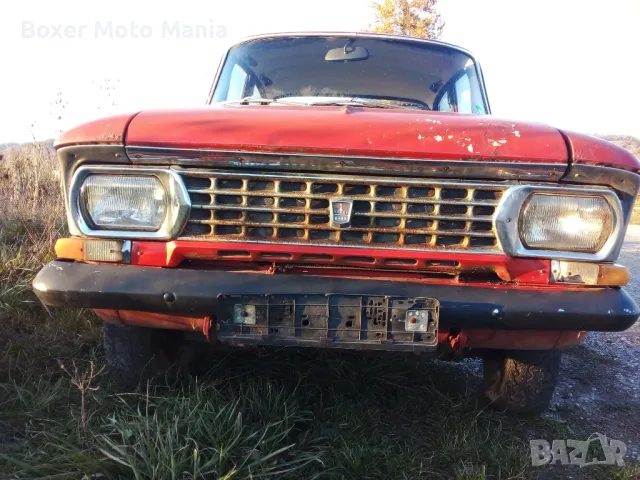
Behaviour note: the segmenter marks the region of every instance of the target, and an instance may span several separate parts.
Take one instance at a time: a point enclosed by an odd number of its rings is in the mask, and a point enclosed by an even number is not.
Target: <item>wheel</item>
[[[539,413],[547,409],[550,404],[557,381],[561,358],[561,350],[523,351],[503,351],[490,352],[483,360],[484,370],[484,392],[494,407],[505,410],[522,413]]]
[[[105,323],[103,327],[103,338],[107,365],[111,373],[120,384],[129,388],[135,388],[140,385],[144,385],[149,381],[165,382],[170,384],[180,380],[181,376],[189,373],[190,367],[191,353],[187,343],[183,338],[182,332],[170,330],[118,325]]]

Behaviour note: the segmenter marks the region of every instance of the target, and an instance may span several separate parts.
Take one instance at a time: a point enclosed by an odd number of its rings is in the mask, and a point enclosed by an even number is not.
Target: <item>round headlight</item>
[[[93,174],[86,177],[80,190],[79,205],[85,219],[89,223],[97,230],[152,231],[158,231],[163,224],[167,211],[167,195],[165,189],[159,179],[154,176],[145,176]]]
[[[613,209],[607,200],[600,196],[586,196],[543,194],[531,194],[523,204],[519,219],[519,236],[526,249],[591,253],[597,253],[602,249],[614,230],[615,220]]]

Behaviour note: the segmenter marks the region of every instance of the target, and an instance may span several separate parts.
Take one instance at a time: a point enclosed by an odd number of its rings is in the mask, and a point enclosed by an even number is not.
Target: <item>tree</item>
[[[375,21],[371,28],[374,32],[381,33],[404,35],[429,39],[439,39],[444,27],[444,22],[434,8],[438,0],[376,0],[373,5],[375,12]]]

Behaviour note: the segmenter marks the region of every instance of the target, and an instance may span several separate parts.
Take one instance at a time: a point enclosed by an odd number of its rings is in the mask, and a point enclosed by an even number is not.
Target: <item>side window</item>
[[[450,101],[449,94],[450,93],[446,92],[442,96],[438,104],[437,110],[443,112],[451,112],[455,111]]]
[[[456,112],[468,114],[484,114],[486,113],[479,85],[476,79],[467,72],[458,77],[455,81],[450,81],[444,94],[442,94],[436,107],[437,111],[446,112]]]
[[[245,97],[245,93],[248,76],[244,69],[239,65],[235,64],[232,70],[229,85],[226,101],[233,101],[240,100]]]
[[[457,107],[457,112],[464,113],[474,113],[472,108],[471,89],[469,78],[465,73],[455,82],[454,88],[456,93]]]
[[[478,79],[476,75],[471,75],[471,99],[473,107],[471,113],[478,114],[487,114],[482,93]]]

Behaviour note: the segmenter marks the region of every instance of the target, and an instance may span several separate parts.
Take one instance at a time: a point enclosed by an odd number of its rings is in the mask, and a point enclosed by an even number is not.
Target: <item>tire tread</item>
[[[520,413],[539,413],[547,409],[551,401],[557,382],[561,357],[561,350],[545,350],[543,351],[501,351],[488,355],[484,360],[484,372],[485,394],[492,403],[494,407]]]

